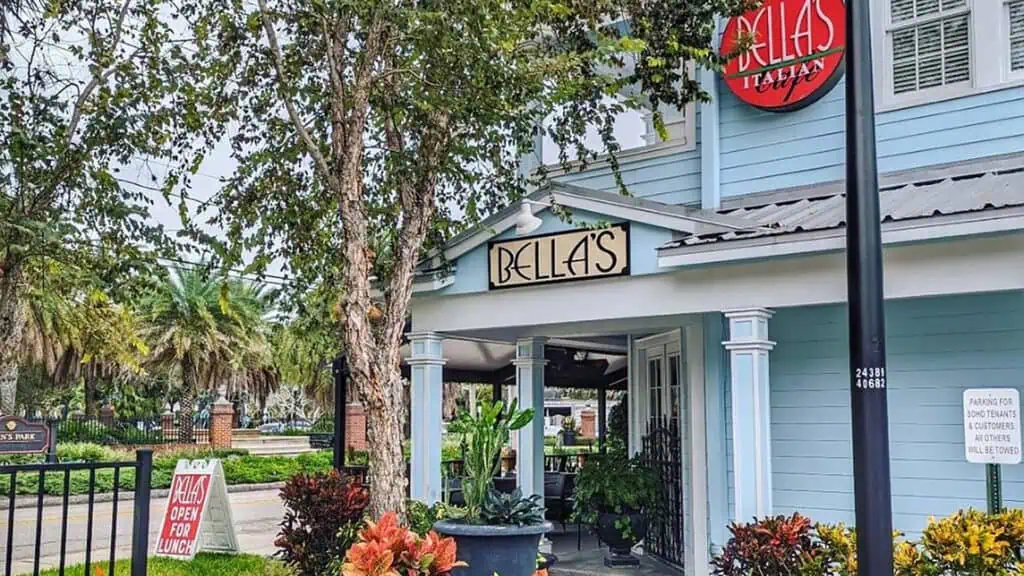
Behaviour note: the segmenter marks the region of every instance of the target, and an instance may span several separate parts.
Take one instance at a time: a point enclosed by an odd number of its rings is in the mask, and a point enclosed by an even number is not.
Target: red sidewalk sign
[[[235,553],[238,549],[223,470],[219,460],[178,460],[172,481],[166,509],[155,552],[159,556],[181,559],[192,559],[198,550]]]

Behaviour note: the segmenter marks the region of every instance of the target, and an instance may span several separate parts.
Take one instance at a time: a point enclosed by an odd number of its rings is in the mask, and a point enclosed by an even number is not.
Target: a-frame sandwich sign
[[[192,559],[199,550],[224,553],[237,553],[238,547],[223,469],[219,460],[179,460],[175,470],[156,548],[155,555],[180,559]]]

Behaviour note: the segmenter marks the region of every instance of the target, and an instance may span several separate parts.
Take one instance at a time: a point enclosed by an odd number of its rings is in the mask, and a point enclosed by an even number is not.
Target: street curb
[[[278,490],[284,486],[284,482],[234,485],[227,486],[228,493],[242,493],[269,490]],[[15,498],[14,509],[35,508],[38,504],[38,496],[28,495],[22,495]],[[63,503],[63,497],[50,495],[43,498],[43,507],[60,507]],[[104,503],[113,501],[113,492],[94,494],[94,503]],[[88,503],[88,494],[69,496],[68,501],[69,505],[83,504]],[[118,502],[121,503],[134,500],[134,492],[128,491],[121,491],[118,495]],[[169,494],[169,489],[152,489],[151,494],[151,499],[166,498]],[[9,497],[0,496],[0,510],[9,510]]]

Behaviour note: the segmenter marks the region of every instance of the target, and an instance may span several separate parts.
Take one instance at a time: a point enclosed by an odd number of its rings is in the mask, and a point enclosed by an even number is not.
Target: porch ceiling
[[[624,390],[626,386],[626,375],[627,359],[625,353],[619,354],[602,351],[585,350],[585,346],[574,346],[558,344],[556,340],[545,346],[545,355],[548,361],[545,371],[545,387],[595,389],[602,386],[610,390]],[[515,369],[512,363],[515,357],[515,343],[444,338],[442,342],[443,354],[446,360],[444,371],[444,382],[495,384],[509,386],[515,385]],[[409,359],[410,347],[407,343],[402,349],[403,359]],[[410,370],[407,363],[402,364],[403,377],[409,378]]]

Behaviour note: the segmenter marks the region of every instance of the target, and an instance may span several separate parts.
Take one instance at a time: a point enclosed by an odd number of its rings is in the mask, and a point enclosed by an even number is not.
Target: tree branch
[[[288,95],[283,62],[283,57],[265,0],[258,0],[262,23],[270,46],[273,63],[276,74],[276,82],[279,94],[286,108],[288,115],[299,135],[310,152],[318,168],[327,180],[333,182],[334,180],[329,163],[305,126],[300,117],[292,100]]]
[[[65,146],[70,146],[74,134],[81,119],[83,106],[96,88],[109,77],[116,67],[112,66],[107,69],[94,74],[92,79],[82,91],[73,107],[72,115],[65,138]],[[125,0],[119,12],[110,47],[111,53],[115,52],[121,41],[124,22],[127,16],[132,0]],[[133,58],[140,50],[136,50],[128,58]]]

